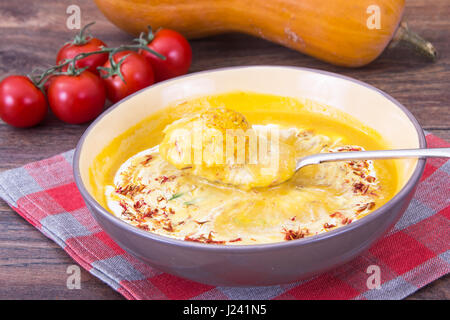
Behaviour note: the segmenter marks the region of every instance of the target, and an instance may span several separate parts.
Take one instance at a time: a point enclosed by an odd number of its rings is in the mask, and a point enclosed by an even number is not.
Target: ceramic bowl
[[[310,99],[340,109],[376,130],[395,148],[426,148],[424,133],[417,121],[407,109],[391,97],[372,86],[344,76],[323,71],[292,67],[255,66],[229,68],[196,73],[159,83],[135,93],[111,107],[90,125],[77,145],[74,160],[74,174],[77,185],[90,211],[99,224],[123,249],[161,271],[206,284],[225,286],[264,286],[291,282],[323,272],[346,262],[360,254],[367,249],[397,222],[408,206],[424,169],[424,160],[400,160],[399,180],[402,186],[400,190],[390,201],[367,216],[347,225],[325,233],[298,240],[268,244],[232,246],[197,243],[169,238],[141,230],[112,215],[94,198],[89,186],[89,169],[94,159],[111,140],[148,116],[175,101],[201,95],[209,95],[239,90]]]

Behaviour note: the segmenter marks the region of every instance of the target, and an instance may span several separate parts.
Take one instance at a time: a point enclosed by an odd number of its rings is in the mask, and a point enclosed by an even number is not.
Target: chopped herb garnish
[[[182,196],[184,193],[176,193],[172,195],[168,200],[169,201],[173,200]]]
[[[187,201],[183,203],[183,204],[187,206],[192,205],[193,205],[197,202],[194,198],[193,200]]]

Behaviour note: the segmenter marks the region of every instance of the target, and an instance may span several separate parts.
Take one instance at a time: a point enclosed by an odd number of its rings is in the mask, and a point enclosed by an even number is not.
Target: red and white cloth
[[[445,159],[429,159],[421,182],[408,210],[394,228],[365,253],[352,261],[329,272],[296,283],[266,287],[239,288],[217,287],[197,283],[164,273],[152,268],[125,252],[102,230],[90,214],[74,182],[72,171],[73,150],[29,165],[0,173],[0,196],[20,215],[63,248],[77,263],[129,299],[402,299],[434,280],[450,272],[450,162]],[[368,289],[367,282],[372,273],[367,270],[372,264],[380,267],[381,285],[380,289]],[[426,136],[429,147],[450,147],[448,143],[430,134]]]

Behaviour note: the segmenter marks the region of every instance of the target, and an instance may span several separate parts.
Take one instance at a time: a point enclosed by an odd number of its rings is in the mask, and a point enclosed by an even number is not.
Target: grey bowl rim
[[[392,209],[396,203],[409,194],[418,183],[422,175],[425,165],[426,160],[422,159],[418,159],[415,170],[407,182],[400,191],[395,194],[389,201],[368,215],[349,224],[327,232],[297,240],[271,243],[240,245],[212,244],[201,243],[177,239],[142,230],[120,219],[108,211],[95,199],[89,193],[82,182],[79,165],[82,147],[91,130],[108,114],[116,109],[125,101],[143,92],[175,80],[184,79],[198,75],[232,70],[257,68],[298,70],[311,72],[325,75],[349,81],[377,92],[393,103],[404,112],[415,128],[419,138],[419,144],[420,148],[426,148],[427,146],[425,135],[418,121],[408,109],[395,99],[383,91],[371,85],[356,79],[336,73],[313,68],[290,66],[258,65],[253,65],[249,66],[239,66],[219,68],[191,73],[171,79],[165,80],[140,90],[115,103],[106,110],[90,124],[81,137],[76,147],[73,160],[73,172],[76,185],[85,201],[106,219],[120,228],[143,237],[149,240],[158,242],[167,245],[172,245],[188,249],[208,251],[218,251],[226,253],[248,253],[306,245],[347,233],[366,224]]]

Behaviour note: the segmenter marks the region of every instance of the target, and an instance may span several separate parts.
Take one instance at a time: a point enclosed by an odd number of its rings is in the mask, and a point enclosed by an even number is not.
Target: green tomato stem
[[[53,66],[45,70],[39,76],[27,75],[35,85],[37,87],[43,91],[44,86],[51,76],[58,75],[66,75],[77,76],[87,69],[87,67],[83,68],[77,68],[75,63],[79,60],[96,54],[108,53],[111,66],[111,68],[99,67],[97,68],[106,72],[107,76],[110,76],[116,74],[124,81],[123,76],[120,71],[120,67],[127,56],[123,57],[117,64],[113,58],[114,54],[122,51],[131,50],[131,51],[144,50],[151,53],[161,59],[166,60],[165,56],[149,48],[147,45],[153,40],[154,36],[150,26],[149,25],[146,39],[144,33],[142,33],[139,39],[133,39],[139,43],[128,45],[121,45],[115,48],[107,47],[101,47],[100,50],[78,54],[74,58],[65,60],[63,63]],[[91,22],[82,28],[72,43],[76,45],[80,45],[85,43],[86,40],[85,31],[96,22]],[[68,66],[68,70],[64,72],[61,72],[61,68]]]

